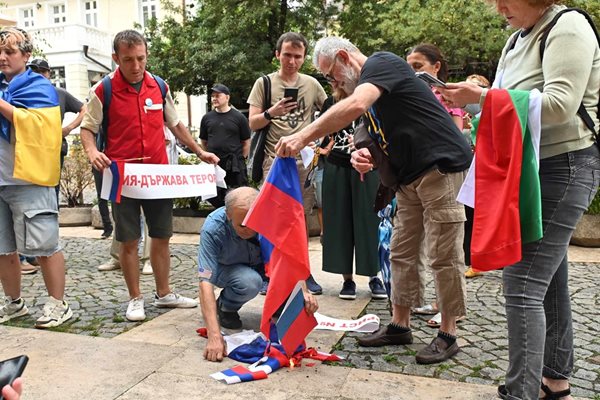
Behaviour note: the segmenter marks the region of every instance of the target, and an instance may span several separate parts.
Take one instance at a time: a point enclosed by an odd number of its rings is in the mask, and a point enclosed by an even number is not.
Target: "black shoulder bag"
[[[254,182],[259,183],[263,177],[263,164],[265,155],[266,139],[269,130],[270,124],[267,124],[264,128],[252,133],[249,156],[247,165],[248,177]],[[264,99],[263,110],[267,110],[271,104],[271,82],[268,76],[262,75],[264,90]]]

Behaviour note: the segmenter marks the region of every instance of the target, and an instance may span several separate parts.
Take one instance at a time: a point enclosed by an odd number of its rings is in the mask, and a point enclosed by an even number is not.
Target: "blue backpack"
[[[102,152],[105,150],[107,138],[108,118],[108,112],[110,107],[112,95],[112,85],[110,77],[107,74],[102,80],[102,84],[104,89],[103,102],[103,118],[101,126],[96,136],[96,141],[97,149]],[[166,83],[163,79],[156,75],[151,74],[160,88],[164,107],[167,91],[167,87]],[[163,118],[164,116],[164,110],[163,112]]]

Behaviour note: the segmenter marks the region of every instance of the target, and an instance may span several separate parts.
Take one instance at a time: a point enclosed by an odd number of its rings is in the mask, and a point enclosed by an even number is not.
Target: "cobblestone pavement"
[[[362,334],[348,333],[336,344],[336,354],[347,357],[345,365],[366,369],[431,377],[463,382],[496,385],[503,383],[504,374],[508,365],[508,345],[500,271],[494,271],[468,281],[468,318],[460,323],[458,332],[461,351],[453,359],[440,364],[429,366],[416,364],[414,357],[417,351],[432,340],[437,330],[426,326],[428,316],[413,316],[413,328],[414,344],[405,346],[389,346],[378,348],[367,348],[359,347],[356,339]],[[574,322],[575,348],[575,366],[573,375],[570,381],[575,396],[600,400],[600,315],[600,291],[598,287],[598,276],[600,272],[600,264],[572,263],[570,267],[570,284]],[[372,300],[364,312],[380,315],[382,324],[388,324],[391,318],[386,302]],[[427,290],[427,299],[433,300],[433,288],[430,280]]]
[[[92,336],[113,337],[137,326],[142,322],[134,323],[125,320],[125,313],[129,298],[121,270],[103,272],[97,271],[97,266],[109,260],[110,239],[104,240],[81,238],[61,238],[67,266],[66,289],[66,298],[74,312],[74,318],[59,327],[51,330]],[[198,287],[195,261],[197,246],[171,244],[171,288],[179,294],[194,298],[198,297]],[[47,299],[47,295],[41,273],[30,275],[24,275],[22,279],[22,297],[26,300],[30,310],[30,315],[9,322],[10,325],[31,328],[41,313],[42,308]],[[140,275],[140,289],[146,300],[146,322],[170,310],[151,306],[155,286],[153,275]]]
[[[432,366],[416,365],[414,358],[415,353],[433,338],[437,330],[425,326],[428,317],[414,316],[413,324],[415,343],[409,346],[394,346],[378,348],[360,348],[355,340],[361,334],[347,333],[334,348],[336,353],[347,357],[343,365],[359,368],[439,378],[454,381],[495,385],[502,382],[507,365],[507,342],[500,272],[492,272],[468,281],[469,314],[467,319],[459,324],[461,352],[450,361]],[[128,297],[121,271],[98,272],[96,267],[108,260],[110,240],[104,240],[69,237],[61,240],[67,262],[67,297],[75,314],[72,320],[53,330],[90,336],[113,337],[139,325],[124,320]],[[600,299],[599,280],[600,264],[572,263],[570,268],[572,301],[575,333],[575,369],[571,382],[576,396],[600,400]],[[195,298],[197,294],[197,282],[195,270],[196,245],[175,245],[171,246],[172,262],[171,282],[174,289],[183,295]],[[41,274],[23,276],[23,296],[30,307],[30,315],[9,322],[10,325],[32,328],[47,298]],[[146,298],[146,322],[169,310],[156,308],[150,304],[154,288],[153,276],[141,276],[141,289]],[[387,302],[374,300],[366,307],[365,312],[380,315],[382,324],[387,324],[390,319]],[[427,298],[433,300],[433,285],[429,281]]]

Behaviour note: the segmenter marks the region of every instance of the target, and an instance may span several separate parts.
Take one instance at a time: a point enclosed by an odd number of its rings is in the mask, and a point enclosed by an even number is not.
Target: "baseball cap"
[[[211,89],[213,92],[222,93],[226,95],[230,95],[230,91],[228,87],[222,84],[215,84]]]
[[[26,65],[30,67],[30,68],[34,68],[39,70],[43,70],[50,71],[50,69],[49,65],[47,61],[42,59],[35,59]]]

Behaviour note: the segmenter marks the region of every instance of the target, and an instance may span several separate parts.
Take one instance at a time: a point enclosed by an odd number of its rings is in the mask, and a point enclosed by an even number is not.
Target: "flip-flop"
[[[434,328],[439,328],[441,324],[441,321],[442,317],[441,313],[437,313],[437,314],[426,322],[427,326]]]
[[[412,313],[416,315],[435,315],[439,311],[430,304],[428,304],[422,307],[417,307],[412,309]]]
[[[457,317],[456,320],[457,323],[462,321],[466,320],[466,316],[464,315]]]

